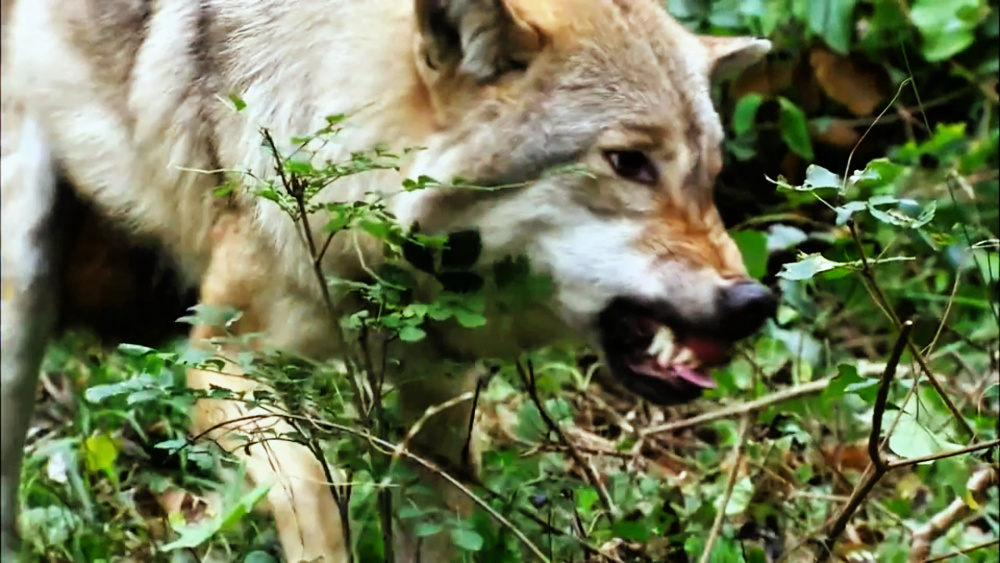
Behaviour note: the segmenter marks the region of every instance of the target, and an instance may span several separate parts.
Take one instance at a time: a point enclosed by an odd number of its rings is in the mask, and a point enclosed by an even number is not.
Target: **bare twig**
[[[887,465],[879,450],[882,424],[890,387],[895,375],[897,367],[910,333],[915,325],[909,320],[902,324],[901,330],[882,375],[873,408],[872,425],[868,443],[868,451],[871,461],[879,471],[885,472]]]
[[[740,403],[724,408],[708,412],[701,415],[640,430],[639,435],[643,438],[653,434],[674,431],[721,419],[738,416],[764,409],[775,404],[792,400],[805,396],[820,393],[830,385],[832,378],[824,378],[779,391],[756,400]]]
[[[548,534],[552,534],[566,538],[580,546],[583,550],[592,555],[600,557],[611,561],[614,563],[624,563],[620,558],[612,554],[603,553],[600,548],[588,542],[579,536],[568,532],[555,526],[550,522],[540,517],[528,509],[523,507],[514,507],[518,512],[534,522],[544,529]],[[495,499],[504,499],[504,496],[487,487],[481,487]]]
[[[912,82],[912,78],[906,78],[900,84],[894,97],[890,101],[879,115],[873,120],[852,149],[848,156],[840,192],[841,197],[845,195],[847,190],[847,186],[850,174],[850,168],[851,162],[856,151],[876,124],[880,121],[892,106],[898,99],[907,83]]]
[[[468,463],[471,457],[475,426],[475,422],[481,393],[486,384],[487,380],[485,376],[480,375],[477,379],[472,401],[472,407],[470,410],[466,433],[466,437],[461,454],[463,462]]]
[[[1000,446],[1000,439],[978,442],[964,447],[915,458],[910,458],[895,460],[888,463],[888,468],[893,469],[910,466],[966,454],[988,449]]]
[[[731,454],[731,461],[732,465],[727,476],[726,486],[708,536],[705,541],[704,550],[698,563],[708,563],[711,559],[711,554],[714,544],[720,533],[725,514],[725,509],[731,497],[742,463],[742,449],[745,442],[750,424],[750,414],[745,412],[740,421],[738,436]]]
[[[952,413],[954,419],[959,423],[959,427],[963,432],[967,438],[974,438],[975,432],[969,423],[962,414],[950,396],[944,389],[937,377],[931,370],[925,358],[918,348],[912,341],[908,341],[907,345],[917,363],[929,382],[950,412]]]
[[[908,562],[913,563],[923,563],[927,561],[933,542],[944,534],[950,527],[970,513],[972,509],[964,498],[955,498],[945,509],[938,513],[926,524],[914,532]],[[992,467],[984,467],[974,472],[967,482],[968,493],[976,504],[982,502],[988,489],[998,483],[998,474],[996,469]]]
[[[521,361],[516,362],[516,369],[524,384],[531,399],[535,404],[543,420],[551,432],[555,434],[561,444],[565,447],[576,464],[579,465],[596,491],[604,509],[609,517],[617,517],[617,511],[603,483],[593,467],[578,451],[559,426],[548,414],[537,392],[534,369],[529,359],[526,370]]]
[[[445,410],[466,401],[472,400],[475,396],[475,392],[469,391],[439,404],[428,407],[420,418],[412,425],[402,441],[398,445],[392,456],[391,461],[394,464],[407,448],[410,442],[420,431],[427,420]]]
[[[1000,545],[1000,540],[993,540],[981,543],[943,555],[934,557],[926,560],[926,563],[930,563],[939,561],[943,561],[955,558],[961,555],[965,555],[980,550],[995,546]]]
[[[268,129],[262,127],[261,131],[268,149],[275,160],[275,168],[283,187],[290,196],[295,200],[303,230],[313,269],[319,283],[323,298],[332,323],[336,321],[336,313],[326,280],[318,259],[319,254],[308,219],[308,214],[306,209],[304,189],[298,185],[298,180],[294,177],[289,178],[285,173],[283,161],[275,143]]]
[[[955,279],[939,324],[937,329],[930,343],[923,349],[922,353],[926,355],[931,355],[946,325],[952,309],[959,286],[961,285],[962,271],[956,268],[955,275]]]
[[[864,501],[868,494],[889,469],[879,450],[879,443],[883,418],[888,397],[888,391],[913,326],[912,320],[904,322],[882,376],[873,410],[872,430],[869,438],[868,451],[872,464],[864,473],[861,483],[856,487],[847,503],[831,525],[826,539],[823,543],[823,551],[819,557],[820,562],[828,560],[839,537],[846,528],[856,510]]]

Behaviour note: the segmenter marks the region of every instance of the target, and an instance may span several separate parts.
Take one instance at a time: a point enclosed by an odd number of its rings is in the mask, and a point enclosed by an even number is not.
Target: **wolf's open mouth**
[[[600,317],[600,337],[605,359],[613,375],[631,391],[653,402],[664,405],[680,403],[695,399],[706,389],[714,388],[716,383],[710,374],[710,369],[725,363],[730,355],[731,343],[724,339],[714,338],[679,321],[671,314],[656,315],[633,304],[615,302]]]

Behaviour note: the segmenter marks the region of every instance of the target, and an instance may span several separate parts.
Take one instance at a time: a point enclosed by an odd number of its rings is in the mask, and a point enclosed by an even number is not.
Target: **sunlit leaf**
[[[945,451],[958,449],[962,447],[949,441],[938,431],[932,431],[925,426],[913,415],[905,411],[901,413],[897,410],[887,409],[885,415],[885,429],[889,426],[889,422],[899,413],[900,419],[888,441],[889,449],[894,453],[905,458],[915,458],[928,456]]]

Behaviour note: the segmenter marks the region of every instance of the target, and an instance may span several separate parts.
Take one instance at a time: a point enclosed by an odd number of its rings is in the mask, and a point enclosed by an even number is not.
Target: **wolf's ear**
[[[709,75],[713,82],[735,77],[760,60],[771,51],[772,45],[769,40],[750,37],[733,37],[707,36],[701,35],[699,39],[706,48],[709,56]]]
[[[519,18],[509,7],[506,0],[415,0],[416,15],[422,40],[423,55],[429,68],[438,73],[453,73],[467,75],[481,82],[491,81],[508,71],[526,67],[532,56],[541,48],[541,37],[538,31]]]

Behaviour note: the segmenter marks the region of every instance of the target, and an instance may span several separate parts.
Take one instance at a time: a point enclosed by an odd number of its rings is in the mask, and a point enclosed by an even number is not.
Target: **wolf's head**
[[[733,343],[755,332],[775,312],[776,300],[766,288],[748,278],[741,255],[725,229],[713,201],[713,182],[721,167],[723,131],[710,97],[711,81],[743,69],[770,50],[768,41],[745,38],[706,38],[689,33],[653,0],[417,0],[416,65],[441,130],[408,172],[446,180],[459,176],[481,186],[514,185],[492,192],[465,189],[439,190],[413,197],[421,225],[435,231],[471,227],[480,229],[486,259],[526,253],[536,271],[554,280],[553,309],[562,322],[599,344],[612,371],[628,388],[653,401],[666,404],[691,399],[713,383],[706,369],[725,360]],[[550,173],[567,165],[577,171]]]

